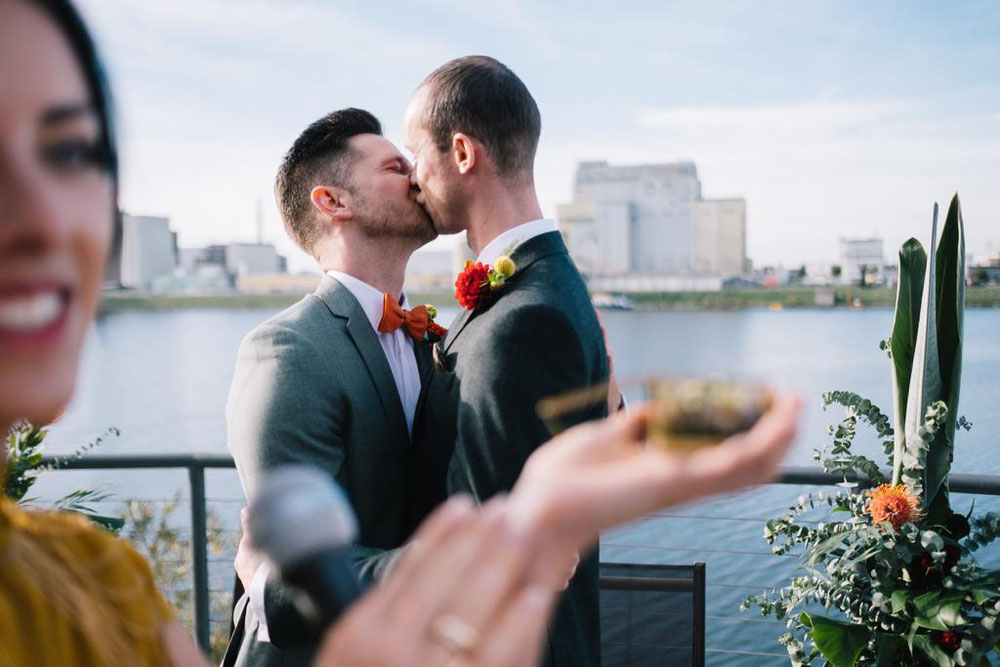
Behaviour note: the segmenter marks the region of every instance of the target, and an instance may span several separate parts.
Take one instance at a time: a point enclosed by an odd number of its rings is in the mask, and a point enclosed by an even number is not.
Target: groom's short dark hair
[[[287,232],[300,248],[310,253],[319,235],[319,228],[312,213],[310,195],[313,188],[321,184],[351,189],[350,168],[355,157],[347,142],[353,137],[362,134],[382,134],[381,124],[375,116],[367,111],[355,108],[345,108],[328,114],[310,124],[298,137],[283,158],[276,177],[275,192],[280,214]]]
[[[476,138],[486,146],[492,160],[501,176],[516,177],[531,173],[541,130],[540,111],[525,84],[504,64],[489,56],[467,56],[450,61],[432,72],[421,85],[427,92],[423,120],[439,151],[449,150],[454,133],[461,132]]]

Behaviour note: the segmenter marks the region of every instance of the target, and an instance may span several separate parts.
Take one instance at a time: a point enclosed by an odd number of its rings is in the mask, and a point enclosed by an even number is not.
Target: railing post
[[[206,654],[210,654],[209,597],[208,588],[206,499],[205,492],[204,469],[200,462],[195,461],[188,465],[190,485],[192,570],[193,574],[194,625],[197,642]]]
[[[705,626],[706,604],[705,596],[706,590],[706,567],[704,562],[696,562],[693,566],[693,634],[693,649],[692,664],[696,667],[704,667],[706,658],[706,630]]]

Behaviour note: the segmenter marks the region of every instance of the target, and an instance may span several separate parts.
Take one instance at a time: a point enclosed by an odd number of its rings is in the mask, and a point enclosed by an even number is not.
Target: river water
[[[807,310],[776,311],[606,312],[602,313],[618,373],[631,400],[640,400],[636,380],[650,375],[717,376],[761,380],[799,393],[807,403],[800,435],[788,463],[810,465],[813,449],[828,444],[827,427],[842,417],[841,409],[821,410],[819,396],[829,389],[849,389],[870,398],[888,412],[891,392],[889,362],[877,344],[891,332],[891,310]],[[239,340],[274,311],[221,309],[115,313],[99,319],[86,345],[77,396],[60,422],[52,426],[47,453],[69,453],[115,425],[122,435],[103,442],[96,453],[225,453],[224,406]],[[603,536],[603,560],[657,563],[707,562],[708,663],[715,665],[787,665],[783,650],[774,640],[784,626],[738,610],[739,601],[749,593],[780,584],[795,571],[794,559],[773,557],[760,536],[763,521],[777,515],[809,488],[773,485],[664,512]],[[966,319],[961,413],[974,424],[971,432],[959,434],[953,470],[957,472],[1000,474],[1000,441],[1000,310],[969,310]],[[51,497],[72,488],[98,486],[118,499],[135,498],[161,502],[185,493],[186,477],[182,471],[84,471],[47,473],[35,487],[36,496]],[[233,471],[208,471],[207,484],[212,510],[226,526],[235,526],[243,497]],[[224,591],[231,572],[226,553],[212,557],[213,588]],[[859,434],[855,448],[881,461],[881,448],[869,434]],[[1000,510],[1000,501],[978,498],[977,511]],[[1000,549],[983,555],[991,565],[1000,565]],[[971,499],[957,496],[956,507],[967,507]],[[456,313],[442,312],[445,323]]]

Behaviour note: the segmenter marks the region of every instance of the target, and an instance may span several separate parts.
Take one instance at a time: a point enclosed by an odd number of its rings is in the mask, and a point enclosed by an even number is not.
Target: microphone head
[[[345,494],[329,476],[318,468],[301,465],[286,465],[272,469],[259,484],[257,493],[249,505],[248,524],[253,546],[267,556],[280,572],[293,567],[307,558],[322,551],[347,547],[353,542],[357,533],[357,521]]]

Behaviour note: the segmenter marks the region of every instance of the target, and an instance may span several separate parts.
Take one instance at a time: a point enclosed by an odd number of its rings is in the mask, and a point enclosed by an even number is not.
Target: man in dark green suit
[[[451,61],[428,76],[415,93],[406,114],[406,144],[415,157],[413,180],[439,234],[466,231],[468,242],[479,263],[499,269],[498,259],[515,272],[493,288],[478,290],[479,279],[470,281],[467,308],[453,323],[437,354],[440,371],[431,375],[432,392],[425,413],[428,428],[416,456],[429,483],[446,475],[447,483],[426,491],[424,499],[467,491],[480,501],[511,490],[529,454],[552,436],[536,412],[539,399],[577,389],[602,386],[610,377],[604,338],[584,282],[570,258],[555,224],[542,216],[533,182],[533,163],[540,132],[540,112],[526,87],[511,70],[492,58],[476,56]],[[546,663],[576,667],[600,664],[597,550],[583,556],[564,596],[550,631]],[[609,405],[601,400],[569,416],[564,425],[605,416]]]
[[[417,204],[409,181],[409,162],[381,134],[379,122],[366,111],[347,109],[328,114],[308,127],[289,150],[277,175],[276,196],[286,229],[299,246],[314,256],[325,274],[315,292],[255,328],[241,343],[227,406],[228,441],[245,493],[251,497],[265,470],[286,463],[310,464],[328,472],[348,494],[359,521],[359,539],[351,552],[362,576],[378,580],[416,525],[408,510],[412,427],[431,367],[431,340],[404,318],[404,326],[393,329],[383,321],[383,312],[393,306],[409,309],[402,292],[405,267],[411,253],[436,235],[424,210]],[[298,615],[286,588],[268,579],[268,568],[241,545],[235,566],[247,592],[235,607],[236,630],[223,664],[246,665],[309,665],[318,639]]]

